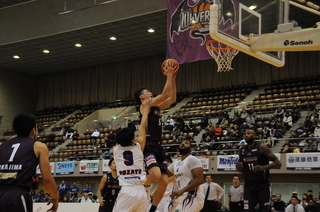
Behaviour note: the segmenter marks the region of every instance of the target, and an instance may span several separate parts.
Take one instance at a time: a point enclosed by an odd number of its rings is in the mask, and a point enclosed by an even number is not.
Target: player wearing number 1
[[[116,140],[118,144],[113,150],[114,158],[119,180],[119,185],[122,187],[119,193],[112,212],[142,212],[146,211],[147,207],[147,194],[144,188],[144,184],[146,180],[146,175],[144,163],[143,148],[144,150],[146,139],[146,127],[148,116],[150,109],[150,105],[151,99],[145,99],[142,104],[141,109],[142,117],[138,137],[134,139],[134,130],[130,128],[124,128],[120,130],[117,134]]]
[[[32,201],[31,197],[29,193],[32,187],[33,179],[35,175],[37,166],[39,163],[44,185],[48,191],[53,197],[48,204],[53,202],[53,206],[48,211],[56,212],[58,207],[58,193],[56,189],[56,183],[51,174],[50,166],[48,158],[48,150],[45,144],[36,141],[37,136],[36,117],[28,114],[20,114],[13,120],[13,128],[17,135],[16,138],[5,141],[0,147],[0,210],[7,212],[33,212]]]
[[[256,204],[259,203],[259,212],[271,212],[270,197],[269,173],[269,169],[275,169],[281,167],[281,163],[276,156],[272,153],[268,147],[255,141],[256,133],[252,130],[246,130],[245,137],[246,145],[240,148],[239,153],[239,161],[236,165],[237,171],[242,172],[244,176],[245,181],[244,188],[244,212],[254,212]],[[268,164],[270,160],[272,163]]]

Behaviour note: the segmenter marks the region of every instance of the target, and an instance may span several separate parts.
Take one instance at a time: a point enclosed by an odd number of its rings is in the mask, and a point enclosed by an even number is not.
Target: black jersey
[[[146,132],[147,135],[151,135],[146,137],[146,145],[150,144],[151,142],[153,143],[157,143],[161,144],[162,142],[162,121],[161,119],[162,115],[160,114],[160,110],[158,106],[154,106],[150,108],[150,111],[148,115],[148,122]],[[141,118],[143,116],[140,116],[140,120]]]
[[[107,173],[107,177],[105,186],[102,192],[103,199],[107,201],[104,203],[109,205],[111,204],[113,205],[117,197],[120,190],[119,182],[118,177],[114,178],[112,175],[112,173]]]
[[[36,172],[36,168],[39,163],[39,159],[35,155],[33,146],[34,146],[35,139],[28,137],[16,137],[18,138],[11,139],[4,142],[0,147],[0,185],[13,185],[23,187],[29,191],[31,189],[34,177]]]
[[[253,172],[253,168],[255,165],[259,165],[263,166],[269,164],[269,158],[265,156],[266,155],[260,153],[260,143],[258,142],[257,141],[255,145],[250,151],[247,146],[241,147],[240,151],[239,162],[243,162],[243,167],[242,171],[246,182],[259,182],[268,181],[269,175],[269,170],[265,170],[257,172]]]

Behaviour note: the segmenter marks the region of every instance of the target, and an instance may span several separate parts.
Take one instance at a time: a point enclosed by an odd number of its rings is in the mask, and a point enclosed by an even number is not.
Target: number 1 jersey
[[[29,191],[31,189],[34,177],[36,172],[36,168],[39,163],[39,159],[35,155],[33,146],[34,146],[35,139],[28,137],[16,137],[18,138],[11,139],[4,142],[0,147],[0,185],[13,185],[20,186],[25,188]]]

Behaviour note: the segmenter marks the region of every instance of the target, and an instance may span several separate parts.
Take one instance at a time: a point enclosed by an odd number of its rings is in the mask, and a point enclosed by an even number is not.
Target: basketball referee
[[[234,176],[233,181],[233,187],[232,185],[229,189],[228,196],[228,207],[229,205],[228,211],[231,212],[239,212],[243,211],[243,200],[244,188],[241,184],[240,186],[240,181],[238,176]]]

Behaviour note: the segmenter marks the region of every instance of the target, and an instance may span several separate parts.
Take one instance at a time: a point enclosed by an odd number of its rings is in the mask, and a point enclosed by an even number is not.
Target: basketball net
[[[206,43],[206,47],[209,53],[215,60],[218,66],[217,72],[230,72],[230,70],[234,70],[231,68],[231,64],[234,57],[238,54],[239,50],[233,48],[229,46],[219,42],[216,40],[211,40]]]

